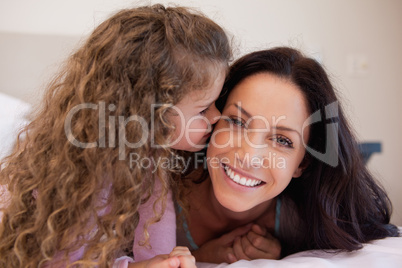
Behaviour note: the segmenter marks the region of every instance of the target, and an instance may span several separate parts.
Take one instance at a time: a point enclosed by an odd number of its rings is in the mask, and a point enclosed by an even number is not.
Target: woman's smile
[[[264,183],[266,183],[265,182],[261,180],[245,174],[241,171],[230,166],[225,164],[222,164],[224,171],[228,178],[229,178],[234,182],[239,185],[248,187],[249,188],[257,187]]]

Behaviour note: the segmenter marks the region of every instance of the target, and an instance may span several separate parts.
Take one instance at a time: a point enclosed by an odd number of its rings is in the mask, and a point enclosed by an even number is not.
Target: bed
[[[398,268],[402,267],[402,237],[391,237],[373,241],[364,245],[364,247],[360,250],[348,253],[348,252],[335,253],[331,252],[327,252],[320,250],[315,250],[300,252],[286,257],[286,258],[279,260],[262,260],[262,259],[250,261],[241,260],[232,264],[218,264],[198,263],[197,268],[231,268],[252,267],[286,268],[317,267],[321,268],[340,267],[378,268]],[[402,232],[402,228],[399,228],[401,233]]]
[[[230,268],[251,267],[288,268],[299,267],[361,267],[367,268],[376,267],[380,268],[387,267],[402,267],[402,236],[395,238],[388,238],[374,241],[365,245],[361,250],[349,253],[344,252],[340,253],[334,253],[317,250],[307,251],[291,255],[281,260],[260,260],[246,261],[242,260],[232,264],[219,264],[197,263],[197,267],[202,268],[219,268],[226,267]],[[26,116],[30,111],[30,105],[18,99],[0,92],[0,158],[6,156],[10,151],[19,129],[28,123]],[[402,233],[402,228],[399,229]]]

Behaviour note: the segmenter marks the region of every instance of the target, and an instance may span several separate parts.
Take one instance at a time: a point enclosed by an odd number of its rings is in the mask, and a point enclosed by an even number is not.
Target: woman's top
[[[294,203],[290,199],[283,196],[277,198],[275,213],[275,219],[274,236],[280,241],[282,248],[282,257],[289,255],[291,253],[298,251],[302,236],[302,230],[299,225],[300,221],[296,212]],[[176,234],[177,246],[185,246],[191,250],[197,250],[199,247],[194,241],[188,228],[187,222],[184,215],[181,215],[181,226],[177,226]],[[182,209],[178,204],[175,204],[177,214],[180,215]]]

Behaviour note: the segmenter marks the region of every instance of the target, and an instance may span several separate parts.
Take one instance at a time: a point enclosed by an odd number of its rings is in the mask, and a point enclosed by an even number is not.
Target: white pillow
[[[22,129],[22,127],[28,123],[26,116],[31,110],[31,105],[20,100],[0,92],[0,159],[6,156],[10,153],[12,148],[15,143],[18,132]]]

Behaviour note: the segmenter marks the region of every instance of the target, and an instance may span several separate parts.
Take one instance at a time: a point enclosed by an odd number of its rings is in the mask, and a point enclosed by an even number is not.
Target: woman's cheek
[[[211,146],[213,146],[217,148],[218,149],[224,149],[227,147],[233,147],[233,144],[232,135],[229,131],[222,129],[215,129],[211,138],[210,144],[211,143],[212,143]]]

